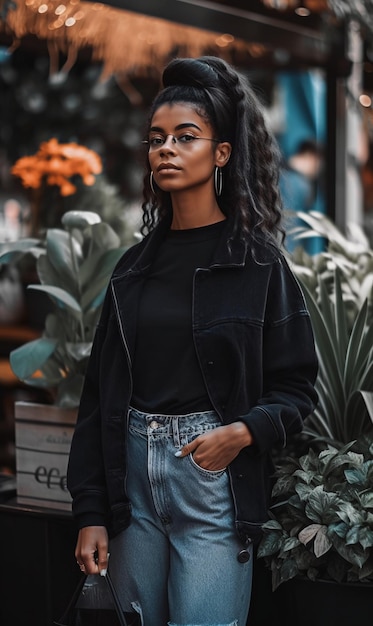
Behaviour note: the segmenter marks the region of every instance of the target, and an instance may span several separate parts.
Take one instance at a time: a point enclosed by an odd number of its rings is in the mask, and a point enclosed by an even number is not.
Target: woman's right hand
[[[75,556],[80,569],[86,574],[97,574],[106,575],[108,564],[108,534],[105,526],[90,526],[80,529],[75,552]]]

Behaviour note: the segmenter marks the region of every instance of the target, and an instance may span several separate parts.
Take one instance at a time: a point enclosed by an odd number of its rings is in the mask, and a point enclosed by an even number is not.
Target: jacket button
[[[213,366],[214,365],[214,361],[208,361],[208,363],[206,363],[210,366]]]
[[[237,478],[240,479],[244,478],[243,477],[243,474],[237,474]]]

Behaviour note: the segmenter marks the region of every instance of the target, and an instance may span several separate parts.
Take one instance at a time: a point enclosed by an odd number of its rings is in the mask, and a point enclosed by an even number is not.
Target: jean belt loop
[[[177,416],[173,416],[172,419],[172,425],[173,441],[176,448],[180,448],[181,446],[180,438],[179,425],[179,417]]]

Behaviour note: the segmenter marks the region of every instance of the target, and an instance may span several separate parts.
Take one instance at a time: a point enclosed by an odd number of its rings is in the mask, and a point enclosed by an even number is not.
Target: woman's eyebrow
[[[192,127],[197,129],[197,130],[201,131],[200,127],[194,123],[190,122],[185,122],[187,123],[182,123],[178,125],[175,127],[175,131],[183,129]],[[165,133],[164,129],[160,127],[152,126],[150,129],[151,132],[156,132]]]

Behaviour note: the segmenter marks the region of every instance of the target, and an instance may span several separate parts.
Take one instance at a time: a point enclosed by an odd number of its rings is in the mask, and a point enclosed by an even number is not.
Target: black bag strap
[[[58,621],[54,621],[54,626],[67,626],[70,622],[70,618],[83,589],[87,576],[83,575],[78,584],[63,615]],[[107,572],[104,578],[105,578],[114,606],[119,622],[120,626],[129,626],[122,610],[118,596],[110,576],[109,572]]]
[[[53,622],[53,626],[65,626],[69,623],[70,617],[75,606],[79,598],[85,583],[87,576],[83,575],[80,580],[63,614],[59,620]]]
[[[110,591],[117,614],[119,620],[120,626],[128,626],[127,621],[121,607],[121,605],[116,591],[110,576],[109,572],[107,572],[104,578],[106,579],[107,585]]]

